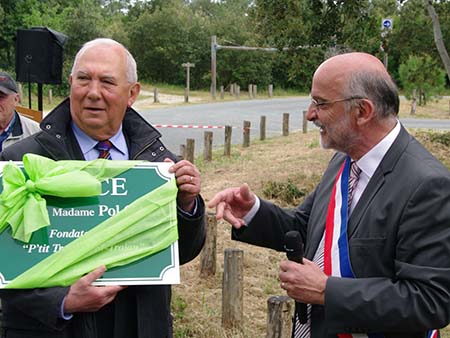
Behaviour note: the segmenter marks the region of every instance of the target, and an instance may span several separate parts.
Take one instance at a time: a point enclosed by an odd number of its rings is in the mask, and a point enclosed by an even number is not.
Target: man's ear
[[[141,87],[139,82],[135,82],[131,87],[129,93],[128,103],[128,107],[131,107],[136,100],[140,92],[140,89]]]
[[[16,93],[18,94],[15,94],[14,101],[15,106],[18,106],[21,102],[20,94]]]
[[[368,99],[361,99],[357,110],[357,124],[361,126],[365,125],[371,122],[375,117],[375,108],[373,102]]]

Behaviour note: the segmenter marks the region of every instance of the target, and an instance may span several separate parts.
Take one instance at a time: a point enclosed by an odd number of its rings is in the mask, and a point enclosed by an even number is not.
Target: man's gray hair
[[[392,116],[397,116],[399,111],[399,99],[397,87],[393,81],[388,75],[375,72],[370,72],[362,70],[351,74],[346,89],[344,89],[343,93],[345,97],[364,97],[370,99],[373,103],[375,107],[375,111],[380,119]],[[349,105],[353,104],[349,101]]]
[[[120,43],[112,39],[106,38],[98,38],[93,40],[86,42],[82,47],[76,54],[75,58],[71,72],[71,76],[73,74],[78,61],[81,55],[89,48],[101,45],[120,46],[125,50],[126,54],[126,64],[127,62],[126,71],[126,78],[129,83],[135,83],[138,81],[136,61],[126,47]]]

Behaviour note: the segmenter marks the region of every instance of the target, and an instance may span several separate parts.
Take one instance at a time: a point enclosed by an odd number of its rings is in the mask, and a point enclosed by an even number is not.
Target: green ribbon
[[[176,180],[173,179],[136,200],[114,216],[97,225],[82,236],[71,242],[59,251],[49,256],[11,281],[5,288],[9,289],[43,288],[58,286],[68,286],[84,275],[92,271],[100,265],[106,265],[107,269],[128,264],[158,252],[166,248],[178,239],[176,201],[177,189]]]
[[[22,171],[14,162],[7,163],[3,169],[3,190],[0,196],[0,233],[10,224],[12,231],[12,237],[23,242],[29,243],[32,233],[50,224],[46,203],[42,195],[50,195],[60,197],[84,197],[97,196],[101,194],[101,182],[118,175],[123,172],[142,162],[138,161],[109,161],[102,159],[91,161],[56,161],[34,154],[25,154],[23,158],[23,165],[26,175]]]
[[[163,185],[139,198],[115,215],[94,227],[82,236],[73,241],[57,252],[52,254],[17,277],[5,287],[9,289],[44,288],[56,286],[68,286],[100,265],[106,265],[107,269],[128,264],[165,249],[178,239],[176,202],[177,190],[176,182],[174,178]],[[25,235],[28,240],[33,231],[49,224],[45,201],[40,194],[64,197],[82,197],[95,196],[101,194],[101,181],[116,176],[143,161],[110,161],[106,160],[84,161],[55,161],[36,155],[28,154],[23,157],[24,168],[28,176],[26,177],[18,166],[12,162],[5,165],[3,172],[3,180],[4,190],[0,196],[1,230],[10,224],[15,234]],[[76,187],[71,187],[70,182],[76,182]]]

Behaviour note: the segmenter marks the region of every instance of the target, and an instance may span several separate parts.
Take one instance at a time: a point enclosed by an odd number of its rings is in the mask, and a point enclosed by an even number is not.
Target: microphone
[[[293,261],[297,263],[303,264],[303,255],[304,253],[302,240],[299,231],[290,231],[285,234],[284,244],[285,242],[285,249],[287,256],[288,260]],[[306,304],[295,301],[295,314],[298,315],[300,323],[303,324],[307,323],[307,309]]]

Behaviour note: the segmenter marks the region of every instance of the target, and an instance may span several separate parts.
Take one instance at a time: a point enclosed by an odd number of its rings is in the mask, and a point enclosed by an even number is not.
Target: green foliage
[[[430,135],[430,140],[435,143],[439,143],[443,145],[448,146],[450,147],[450,132],[430,132],[429,137]]]
[[[211,68],[211,36],[216,34],[218,44],[224,46],[230,45],[278,48],[279,52],[243,51],[221,49],[217,50],[217,84],[227,86],[231,83],[238,83],[244,90],[251,82],[263,87],[272,82],[276,88],[294,89],[308,93],[314,69],[326,58],[337,53],[353,50],[369,52],[382,59],[380,28],[381,19],[387,17],[394,18],[394,28],[382,41],[388,55],[389,69],[395,80],[399,80],[399,66],[407,61],[410,55],[421,55],[425,53],[438,65],[441,61],[434,44],[432,23],[422,0],[401,1],[397,0],[242,0],[222,1],[200,0],[138,0],[134,1],[120,0],[0,0],[0,68],[14,73],[15,63],[15,38],[17,29],[26,29],[36,26],[44,26],[66,34],[69,38],[64,51],[64,83],[53,90],[62,94],[68,91],[67,79],[76,51],[87,41],[97,37],[111,37],[127,46],[136,57],[140,78],[145,81],[185,86],[186,72],[181,64],[187,62],[195,63],[195,68],[191,69],[191,85],[192,89],[209,88]],[[433,4],[440,20],[443,39],[446,46],[450,46],[450,1],[440,1]]]
[[[154,11],[146,10],[134,23],[130,23],[129,32],[129,47],[136,59],[141,77],[149,81],[165,82],[175,84],[181,84],[186,81],[186,69],[182,67],[182,63],[190,62],[195,64],[195,68],[191,69],[191,82],[193,88],[206,85],[202,80],[201,75],[207,65],[205,61],[209,55],[209,48],[208,44],[210,37],[208,25],[202,17],[193,12],[191,8],[180,1],[173,1],[169,4]]]
[[[302,188],[298,188],[296,184],[292,182],[292,180],[288,178],[287,182],[281,182],[269,181],[264,183],[262,191],[264,196],[269,199],[276,199],[291,205],[295,205],[299,203],[300,199],[304,197],[308,193]]]
[[[186,310],[188,306],[188,305],[184,299],[182,297],[175,295],[172,299],[171,306],[172,308],[172,312],[175,314],[176,318],[180,319],[184,318]]]
[[[420,98],[424,98],[424,100],[419,100],[419,104],[423,102],[424,105],[427,100],[433,96],[438,94],[444,90],[445,82],[445,71],[437,65],[435,60],[432,59],[430,55],[417,56],[411,55],[405,62],[400,65],[399,70],[399,75],[404,91],[406,97],[410,98],[415,90],[416,96],[420,94]]]

